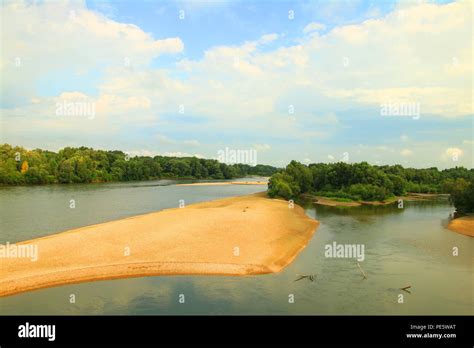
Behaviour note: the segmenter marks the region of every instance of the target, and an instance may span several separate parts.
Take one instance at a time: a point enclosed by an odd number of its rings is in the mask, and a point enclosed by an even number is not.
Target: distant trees
[[[268,188],[268,194],[271,198],[280,197],[287,199],[294,198],[298,196],[301,192],[300,184],[290,175],[285,172],[277,173],[272,176],[269,181]]]
[[[67,147],[56,153],[39,149],[29,151],[21,147],[15,147],[5,144],[0,146],[0,184],[11,185],[59,183],[84,183],[118,181],[145,180],[164,177],[169,178],[224,179],[228,179],[250,175],[270,176],[277,172],[277,168],[265,165],[250,166],[243,164],[228,165],[214,160],[191,157],[184,157],[180,158],[159,156],[152,157],[142,156],[130,157],[121,151],[110,151],[96,150],[85,147],[75,148]]]
[[[351,196],[357,200],[370,201],[382,201],[391,195],[391,193],[388,188],[370,184],[362,184],[354,184],[349,187],[348,191]]]
[[[447,179],[443,184],[443,190],[448,193],[450,193],[450,199],[454,206],[455,206],[458,213],[474,213],[474,178],[471,178],[467,180],[463,178],[451,179]]]
[[[227,179],[249,175],[271,176],[268,187],[269,197],[296,198],[303,193],[309,193],[355,200],[380,201],[390,197],[403,195],[408,192],[427,193],[449,193],[452,201],[459,213],[474,212],[474,170],[461,167],[447,169],[440,171],[436,168],[419,169],[411,168],[404,168],[400,165],[373,166],[365,162],[349,164],[343,162],[326,164],[320,163],[305,165],[293,160],[283,171],[268,165],[225,164],[212,159],[204,159],[193,157],[172,157],[158,156],[152,157],[142,156],[130,157],[121,151],[110,151],[96,150],[85,147],[76,148],[66,147],[57,153],[38,149],[30,151],[23,148],[5,144],[0,146],[0,184],[10,185],[62,183],[81,183],[142,180],[161,178]]]
[[[468,207],[468,197],[465,197],[474,184],[466,185],[465,182],[472,182],[474,175],[474,171],[461,167],[452,168],[440,171],[436,168],[420,169],[404,168],[400,165],[388,166],[373,166],[365,162],[349,164],[343,162],[326,164],[322,163],[312,164],[306,166],[293,160],[284,170],[273,175],[270,179],[268,193],[270,197],[281,197],[286,199],[298,197],[302,193],[312,193],[332,197],[336,197],[356,200],[381,201],[391,197],[404,195],[408,192],[429,193],[451,193],[455,207]]]

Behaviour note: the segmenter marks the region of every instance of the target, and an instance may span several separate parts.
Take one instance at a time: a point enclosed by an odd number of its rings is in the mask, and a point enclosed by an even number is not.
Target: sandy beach
[[[38,257],[36,262],[28,258],[0,258],[0,297],[52,286],[98,280],[141,276],[199,274],[204,275],[246,275],[278,272],[291,263],[312,237],[319,223],[307,216],[302,208],[296,205],[291,210],[286,201],[266,198],[265,193],[235,197],[190,205],[183,208],[176,208],[80,228],[15,244],[20,245],[37,245]]]
[[[178,184],[175,186],[212,186],[233,185],[268,185],[268,181],[248,181],[244,182],[202,182],[196,183],[182,184]]]
[[[336,207],[357,207],[363,205],[368,205],[372,206],[385,205],[393,204],[398,200],[396,199],[388,200],[383,202],[377,201],[349,201],[351,202],[338,201],[337,199],[329,197],[317,196],[313,196],[316,200],[312,202],[319,205],[331,206]]]
[[[316,200],[312,202],[319,205],[331,206],[346,207],[357,207],[363,205],[374,206],[378,206],[396,204],[400,198],[402,201],[423,201],[433,199],[440,197],[444,197],[447,195],[437,194],[415,194],[417,195],[412,195],[396,197],[388,199],[384,201],[362,201],[342,202],[330,197],[316,196],[306,195],[307,198],[315,198]]]
[[[362,204],[359,202],[354,201],[352,202],[343,202],[332,199],[328,197],[316,196],[316,200],[314,202],[315,204],[329,206],[343,206],[350,207],[359,206]]]
[[[457,218],[452,220],[448,225],[448,229],[452,231],[472,237],[474,237],[474,216],[465,216],[463,217]]]

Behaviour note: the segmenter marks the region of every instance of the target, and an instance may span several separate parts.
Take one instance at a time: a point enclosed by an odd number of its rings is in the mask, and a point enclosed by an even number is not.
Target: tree
[[[72,160],[69,159],[64,161],[59,165],[58,177],[58,181],[61,183],[70,183],[75,182],[75,179],[74,164]]]
[[[23,161],[21,168],[21,173],[24,174],[28,171],[29,168],[28,161]]]
[[[7,160],[0,159],[0,183],[10,185],[16,185],[24,183],[24,178],[21,174],[17,169],[17,162],[12,158],[5,159]]]
[[[298,186],[298,191],[305,192],[309,192],[312,187],[312,174],[310,169],[306,166],[296,161],[291,161],[289,165],[286,168],[286,172],[291,179],[290,182],[292,182]]]
[[[474,212],[474,178],[470,178],[470,180],[466,180],[463,178],[459,178],[455,179],[448,179],[443,183],[443,187],[445,191],[450,193],[450,200],[455,207],[458,213],[470,213]]]
[[[268,188],[268,195],[272,198],[277,197],[281,197],[287,200],[295,196],[289,184],[285,180],[283,174],[277,173],[272,176],[269,181]]]
[[[49,180],[47,171],[43,169],[39,169],[38,167],[32,167],[27,171],[25,175],[25,179],[26,183],[31,184],[44,184],[48,183]]]
[[[407,182],[402,176],[393,174],[388,174],[388,179],[392,182],[393,192],[394,195],[401,196],[406,194],[407,184]]]

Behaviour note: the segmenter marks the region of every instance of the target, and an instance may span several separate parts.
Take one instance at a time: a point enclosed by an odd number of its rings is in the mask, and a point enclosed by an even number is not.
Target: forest
[[[293,160],[284,170],[268,165],[225,164],[213,159],[205,159],[193,157],[139,156],[131,157],[121,151],[96,150],[88,147],[66,147],[57,152],[38,149],[31,150],[3,143],[0,147],[0,185],[27,185],[61,183],[97,183],[102,182],[147,180],[165,178],[200,179],[229,179],[248,176],[269,176],[268,196],[294,199],[305,193],[328,197],[342,201],[382,201],[412,193],[447,193],[459,213],[474,212],[474,170],[458,167],[440,170],[434,167],[425,169],[405,168],[400,165],[387,165],[379,166],[371,165],[366,162],[356,163],[320,163],[305,165]]]
[[[439,170],[433,167],[425,169],[405,168],[400,165],[387,165],[379,166],[371,165],[365,162],[351,164],[343,162],[326,164],[322,163],[305,165],[293,160],[285,169],[276,173],[270,178],[268,193],[269,197],[281,197],[287,199],[296,199],[302,194],[311,194],[333,198],[342,201],[382,201],[412,193],[443,193],[450,194],[450,199],[455,206],[457,211],[462,213],[473,212],[474,206],[474,170],[461,167]]]
[[[76,148],[68,147],[63,148],[57,153],[50,151],[38,149],[29,151],[22,147],[14,147],[4,143],[0,148],[0,184],[7,185],[22,185],[64,183],[92,183],[118,181],[126,181],[145,180],[166,178],[201,179],[228,179],[252,175],[261,176],[270,176],[276,172],[277,168],[267,165],[225,164],[212,159],[204,159],[193,157],[138,156],[132,157],[121,151],[106,151],[83,147]]]

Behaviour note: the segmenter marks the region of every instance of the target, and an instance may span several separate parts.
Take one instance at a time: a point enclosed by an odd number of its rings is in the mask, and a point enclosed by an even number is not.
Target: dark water
[[[0,299],[0,314],[473,314],[473,238],[448,231],[445,226],[453,209],[446,200],[425,202],[406,202],[402,210],[395,206],[343,208],[306,205],[306,213],[320,221],[320,226],[310,242],[293,263],[280,273],[267,275],[238,277],[218,276],[163,276],[92,282],[39,290]],[[20,241],[78,227],[177,206],[181,198],[187,204],[262,191],[264,186],[174,186],[172,181],[162,181],[92,185],[58,185],[38,187],[0,188],[0,243]],[[365,248],[365,260],[359,263],[368,277],[364,280],[355,259],[325,257],[325,245],[333,243],[363,244]],[[295,282],[296,274],[317,274],[314,282],[305,279]],[[411,284],[411,294],[399,289]],[[68,297],[75,294],[76,304],[71,304]],[[75,200],[76,209],[69,208],[71,198]],[[453,256],[453,246],[459,249],[459,256]],[[184,295],[185,303],[179,303],[180,294]],[[399,303],[399,294],[403,294],[403,303]],[[290,295],[294,296],[294,303],[289,303]]]

